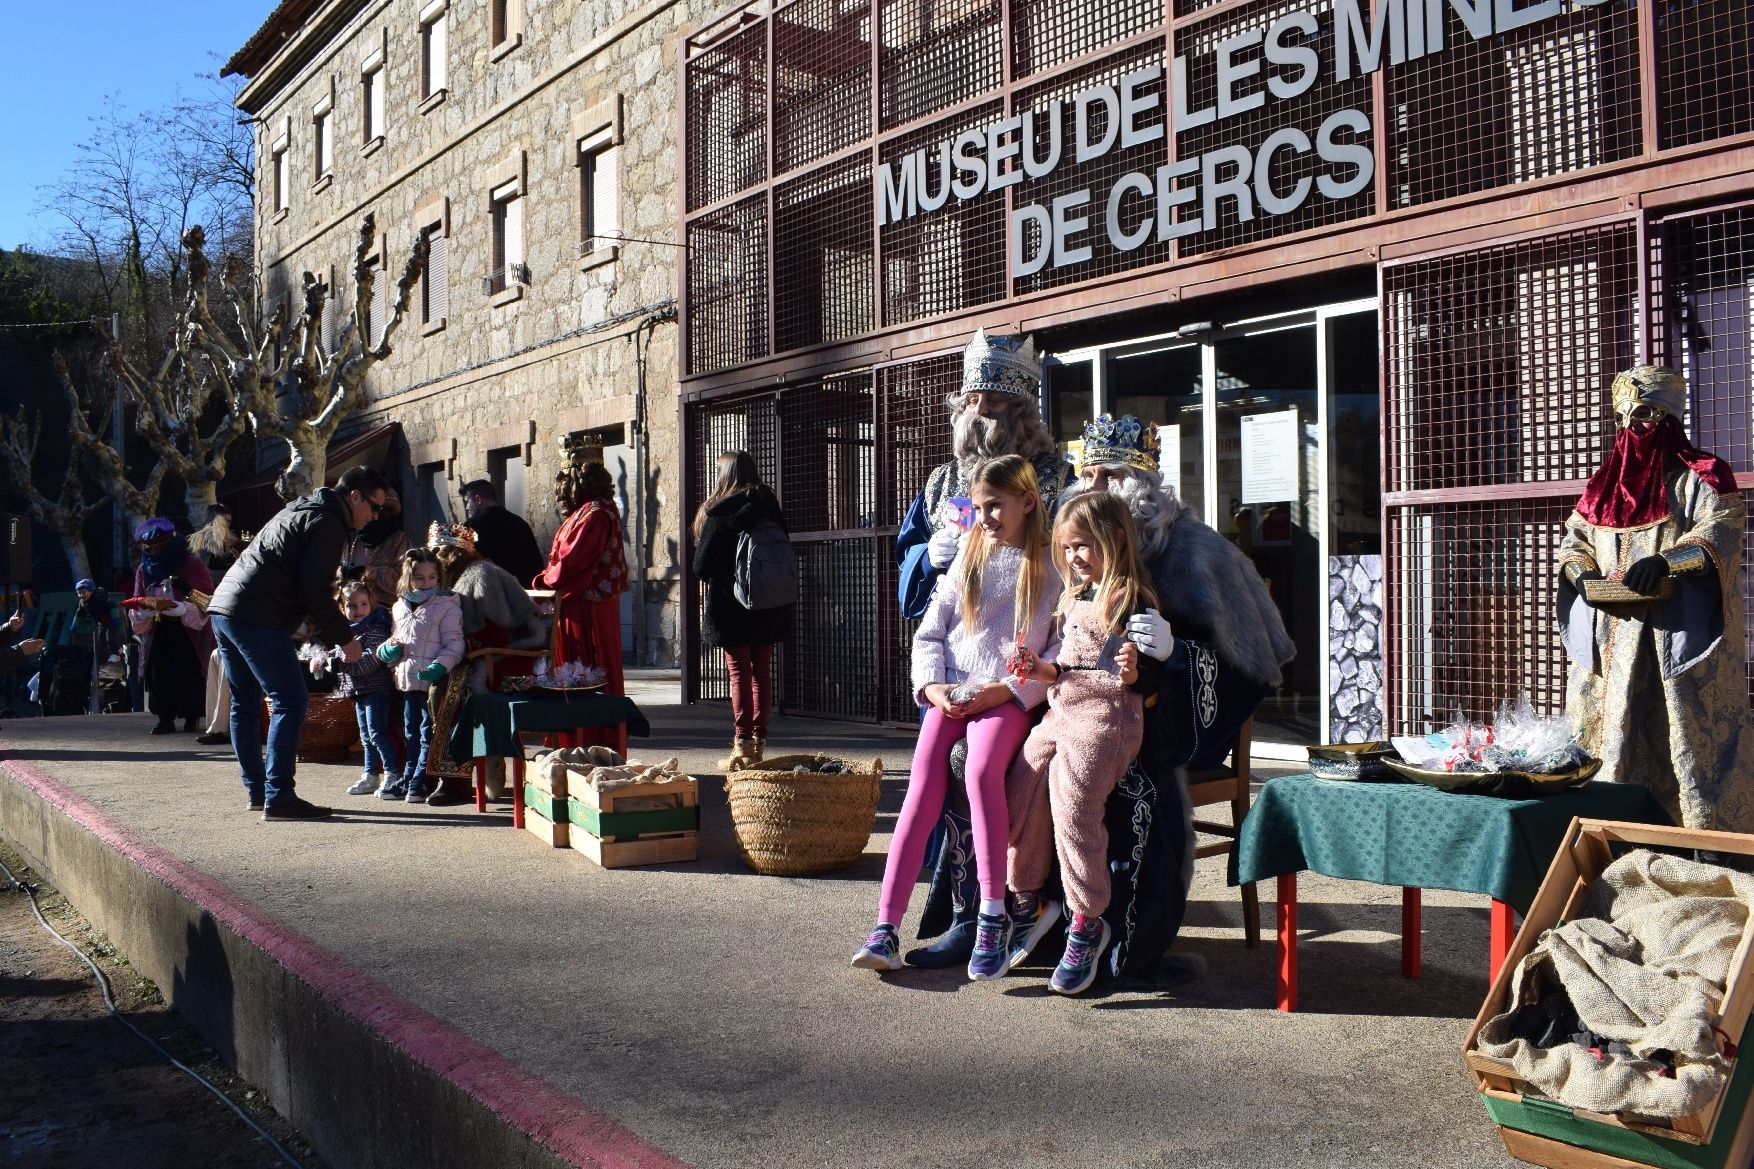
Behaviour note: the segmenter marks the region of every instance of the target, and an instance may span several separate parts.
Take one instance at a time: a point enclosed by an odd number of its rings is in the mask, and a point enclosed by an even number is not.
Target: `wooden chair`
[[[1227,763],[1212,767],[1187,769],[1186,778],[1190,804],[1196,814],[1193,825],[1197,832],[1222,838],[1217,841],[1196,846],[1196,858],[1230,854],[1234,849],[1240,827],[1248,812],[1250,801],[1249,755],[1252,738],[1252,718],[1242,724],[1231,744]],[[1241,886],[1246,946],[1253,948],[1260,944],[1259,903],[1256,885],[1250,882]],[[1200,820],[1197,815],[1199,808],[1227,802],[1231,808],[1230,824]]]
[[[490,683],[495,666],[503,659],[523,659],[532,671],[538,659],[547,658],[551,666],[559,664],[558,652],[560,637],[560,596],[553,590],[526,589],[529,597],[539,608],[545,605],[551,606],[549,637],[547,647],[483,647],[469,652],[468,661],[484,661]]]

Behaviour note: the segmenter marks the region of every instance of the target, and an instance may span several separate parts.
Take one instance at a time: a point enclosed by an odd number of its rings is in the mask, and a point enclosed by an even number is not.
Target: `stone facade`
[[[579,3],[472,0],[286,0],[227,68],[251,77],[238,104],[258,120],[258,253],[266,305],[300,287],[305,272],[336,281],[343,323],[352,307],[351,265],[363,216],[375,212],[382,265],[393,283],[423,225],[444,235],[449,303],[443,318],[423,322],[419,295],[368,384],[369,406],[348,428],[395,420],[403,430],[399,472],[411,528],[457,506],[456,486],[472,478],[496,478],[546,543],[558,525],[552,486],[562,434],[592,430],[618,480],[629,541],[628,564],[646,566],[624,611],[631,665],[677,662],[682,484],[678,428],[675,307],[679,251],[660,242],[676,239],[677,54],[684,25],[708,13],[697,0],[607,0]],[[614,150],[616,243],[598,238],[586,249],[582,145]],[[496,278],[495,190],[520,194],[525,271]],[[423,28],[444,21],[444,88],[429,95]],[[367,72],[382,89],[380,134],[367,141]],[[317,117],[330,137],[330,167],[319,175]],[[284,197],[277,192],[276,153],[284,150]]]
[[[1382,740],[1385,736],[1382,635],[1383,623],[1383,557],[1379,555],[1349,555],[1328,558],[1331,707],[1327,742],[1362,742]]]

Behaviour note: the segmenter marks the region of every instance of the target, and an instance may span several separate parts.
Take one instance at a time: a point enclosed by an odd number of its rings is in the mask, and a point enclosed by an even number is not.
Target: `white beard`
[[[953,423],[953,454],[965,479],[979,463],[1005,455],[1019,453],[1019,426],[1016,412],[1014,408],[990,419],[968,410],[957,415]]]

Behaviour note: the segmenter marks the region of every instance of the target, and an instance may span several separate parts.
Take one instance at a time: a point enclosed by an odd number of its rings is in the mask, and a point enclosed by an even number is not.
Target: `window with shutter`
[[[318,179],[331,172],[333,164],[330,126],[331,114],[326,109],[314,117],[313,122],[315,140],[316,166]]]
[[[421,12],[422,58],[422,98],[429,97],[447,88],[448,14],[446,0],[439,0]]]
[[[518,182],[511,182],[493,190],[490,196],[492,211],[492,268],[487,282],[489,292],[499,292],[521,282],[524,259],[523,209]]]
[[[369,322],[367,332],[372,348],[381,344],[388,319],[389,293],[389,283],[383,270],[381,261],[373,261],[371,267],[376,277],[373,290]]]
[[[384,71],[380,60],[376,67],[362,74],[362,106],[364,113],[364,141],[369,144],[373,139],[383,136],[385,132],[385,94]]]
[[[274,151],[272,156],[274,195],[274,206],[277,211],[286,209],[289,204],[288,199],[289,195],[288,152],[286,146],[282,145]]]
[[[435,229],[430,239],[429,259],[423,284],[423,324],[431,324],[444,321],[448,316],[448,240]]]
[[[505,264],[507,284],[523,281],[521,272],[524,263],[523,198],[514,195],[505,202]]]
[[[614,146],[609,133],[605,132],[581,145],[583,251],[588,253],[615,244],[620,234],[619,215],[619,150]]]

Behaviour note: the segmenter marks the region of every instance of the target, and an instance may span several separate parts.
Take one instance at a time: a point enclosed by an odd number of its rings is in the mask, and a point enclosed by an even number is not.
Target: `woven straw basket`
[[[356,710],[352,698],[332,693],[314,693],[309,695],[309,703],[298,741],[296,757],[299,762],[333,763],[345,761],[359,741]]]
[[[833,758],[825,755],[788,755],[764,760],[757,769],[732,772],[726,779],[726,790],[739,851],[752,869],[763,875],[804,876],[832,871],[853,863],[862,853],[874,826],[882,775],[881,759],[872,759],[868,766],[835,760],[858,770],[836,774],[792,771],[797,765],[817,766]]]

